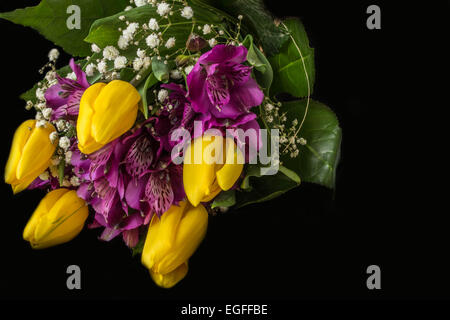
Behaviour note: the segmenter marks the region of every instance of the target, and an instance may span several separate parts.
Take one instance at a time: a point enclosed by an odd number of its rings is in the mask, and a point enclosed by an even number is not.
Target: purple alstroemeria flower
[[[197,112],[217,118],[228,118],[235,119],[243,114],[247,114],[252,107],[260,105],[264,99],[264,95],[257,83],[251,76],[251,67],[241,64],[247,60],[247,50],[244,46],[216,45],[213,49],[202,55],[192,70],[187,77],[187,82],[189,93],[188,97],[191,102],[193,109]]]
[[[53,109],[51,120],[56,120],[62,118],[75,118],[78,114],[80,100],[84,92],[90,85],[87,80],[86,75],[82,70],[79,65],[76,64],[73,58],[69,62],[71,68],[75,74],[77,79],[76,81],[68,78],[63,78],[57,75],[57,79],[58,83],[52,86],[46,90],[45,95],[47,106]]]
[[[153,214],[160,216],[169,209],[172,204],[176,204],[180,201],[184,199],[185,195],[182,180],[181,166],[176,166],[171,163],[170,157],[163,154],[163,147],[159,137],[153,133],[154,127],[150,126],[144,125],[131,135],[125,138],[124,142],[131,145],[123,161],[126,171],[131,178],[126,186],[125,195],[125,199],[128,206],[136,210],[143,212],[147,212],[144,223],[145,224],[149,223]],[[151,119],[156,122],[155,127],[158,121],[158,119]]]

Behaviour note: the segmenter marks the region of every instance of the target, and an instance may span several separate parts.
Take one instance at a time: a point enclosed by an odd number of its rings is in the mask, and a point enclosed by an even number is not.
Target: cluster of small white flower
[[[263,109],[263,113],[262,115],[265,122],[272,128],[279,130],[279,141],[281,150],[283,154],[288,154],[292,158],[296,158],[299,154],[299,145],[306,145],[306,140],[301,137],[297,137],[299,124],[297,119],[293,119],[290,124],[287,124],[287,112],[281,112],[280,109],[282,106],[281,102],[274,104],[270,100],[266,99]]]

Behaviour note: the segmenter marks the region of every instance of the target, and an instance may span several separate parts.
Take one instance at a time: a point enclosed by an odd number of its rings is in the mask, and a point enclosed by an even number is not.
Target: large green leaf
[[[292,159],[289,154],[283,154],[283,146],[280,144],[280,154],[284,166],[298,173],[303,181],[319,184],[334,189],[336,169],[339,159],[340,149],[342,134],[337,117],[331,109],[319,102],[310,99],[306,117],[303,125],[297,135],[297,138],[303,137],[306,141],[305,145],[297,144],[299,148],[299,155]],[[283,112],[287,112],[287,123],[291,123],[295,118],[300,124],[305,112],[308,99],[304,99],[299,101],[285,102],[282,107]]]
[[[300,184],[300,179],[296,173],[282,166],[279,167],[279,171],[274,175],[261,175],[260,167],[256,165],[249,165],[247,169],[247,173],[241,185],[241,191],[236,193],[236,207],[242,207],[249,204],[267,201],[273,199],[290,190],[296,187]]]
[[[309,47],[309,41],[302,23],[296,17],[284,20],[280,25],[287,28],[290,33],[290,38],[282,47],[279,53],[269,59],[274,72],[274,80],[270,92],[272,96],[281,93],[288,93],[295,97],[302,98],[312,94],[313,90],[315,76],[314,59],[314,50]]]
[[[202,2],[219,9],[232,17],[236,20],[239,14],[243,16],[243,27],[248,29],[247,31],[255,37],[261,45],[266,55],[269,56],[276,54],[282,45],[288,38],[287,32],[275,24],[274,19],[270,13],[265,7],[263,0],[193,0],[194,3]]]
[[[86,56],[91,53],[89,44],[82,40],[87,36],[90,26],[95,20],[112,15],[122,10],[129,4],[129,0],[42,0],[40,4],[34,7],[28,7],[24,9],[18,9],[10,12],[0,13],[0,17],[15,23],[34,28],[36,30],[49,40],[60,46],[68,53],[75,56]],[[72,14],[67,12],[67,8],[72,5],[77,5],[80,9],[80,29],[74,29],[70,30],[67,26],[67,20]]]

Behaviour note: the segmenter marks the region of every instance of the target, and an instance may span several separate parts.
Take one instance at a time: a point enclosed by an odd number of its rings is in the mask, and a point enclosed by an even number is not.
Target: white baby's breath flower
[[[173,79],[178,80],[182,78],[182,75],[180,71],[176,69],[170,71],[170,77]]]
[[[103,74],[107,72],[107,65],[105,61],[103,60],[99,62],[97,66],[98,71]]]
[[[43,120],[44,118],[42,112],[41,113],[40,111],[36,113],[35,118],[37,120]]]
[[[188,75],[192,70],[194,66],[190,65],[192,66],[189,66],[185,67],[184,72],[185,70],[186,75]]]
[[[212,39],[208,40],[208,42],[210,46],[210,47],[214,47],[217,43],[217,40],[214,38],[210,38]]]
[[[191,7],[187,6],[185,7],[184,7],[181,13],[181,16],[187,19],[191,19],[193,16],[193,11]]]
[[[170,12],[170,5],[165,2],[162,2],[158,4],[157,8],[157,12],[160,16],[164,16]]]
[[[50,177],[50,175],[48,171],[45,171],[39,175],[39,179],[43,180],[44,181],[48,180]]]
[[[159,30],[159,25],[155,18],[151,18],[149,21],[148,25],[149,29],[154,31]]]
[[[53,156],[51,159],[51,165],[54,166],[58,166],[61,160],[58,156]]]
[[[68,137],[64,136],[59,139],[59,147],[60,147],[65,150],[67,150],[70,146],[70,139]]]
[[[122,50],[124,50],[128,47],[129,43],[129,42],[124,36],[120,36],[118,40],[118,44],[117,42],[118,47]]]
[[[134,0],[134,2],[136,6],[136,7],[140,7],[147,4],[147,1],[145,0]]]
[[[42,110],[42,114],[45,119],[49,120],[51,116],[53,110],[50,108],[45,108]]]
[[[103,57],[108,60],[114,60],[119,55],[119,51],[113,46],[108,46],[103,49]]]
[[[140,58],[144,58],[146,56],[145,51],[146,50],[138,49],[137,52],[137,56]]]
[[[272,111],[274,108],[275,107],[271,104],[269,103],[265,105],[265,110],[268,112]]]
[[[99,48],[95,43],[91,45],[91,48],[92,52],[97,53],[99,53],[101,50],[100,46]]]
[[[64,179],[62,183],[62,186],[65,187],[70,187],[71,185],[70,181],[68,179]]]
[[[176,41],[175,37],[171,37],[166,41],[165,46],[165,47],[169,49],[173,47],[174,46]]]
[[[71,152],[70,150],[66,152],[65,155],[65,162],[67,163],[71,163],[72,155],[73,155],[72,150]]]
[[[66,130],[67,128],[67,122],[65,120],[61,119],[56,122],[56,124],[57,130],[61,132],[62,131]]]
[[[150,35],[146,38],[146,42],[147,44],[150,48],[154,48],[160,45],[160,39],[157,37],[159,36],[154,33]]]
[[[135,71],[139,71],[142,67],[144,63],[143,59],[142,59],[138,57],[136,57],[133,61],[133,68]]]
[[[168,91],[164,89],[161,89],[158,93],[158,100],[162,103],[167,99],[168,95]]]
[[[77,80],[76,74],[73,72],[71,72],[67,74],[66,77],[67,78],[75,81],[76,80]]]
[[[45,100],[45,91],[41,88],[37,88],[35,93],[38,100]]]
[[[80,181],[78,177],[76,176],[72,176],[70,180],[71,185],[77,187],[80,185]]]
[[[38,110],[42,110],[46,108],[46,103],[44,102],[40,102],[36,104],[36,109]]]
[[[54,132],[50,133],[49,138],[52,144],[54,144],[58,139],[58,133],[56,131],[52,131]]]
[[[45,120],[38,120],[36,123],[36,128],[44,127],[45,128],[47,124],[47,121]]]
[[[56,78],[56,72],[52,71],[48,71],[45,76],[45,79],[49,82],[51,82],[55,80]]]
[[[130,23],[127,28],[123,31],[123,37],[127,40],[132,40],[135,33],[139,27],[139,24],[134,22],[135,23]]]
[[[57,60],[60,54],[58,50],[59,49],[54,48],[52,49],[51,49],[48,55],[49,61],[54,62]]]
[[[210,33],[211,32],[211,28],[210,25],[206,24],[205,24],[203,28],[203,34],[206,35]]]
[[[31,110],[31,109],[33,106],[33,102],[29,100],[26,102],[26,104],[25,109],[27,110]]]
[[[126,67],[127,62],[127,58],[123,56],[118,56],[114,61],[114,65],[115,69],[121,69]]]
[[[151,65],[151,61],[150,57],[144,57],[143,59],[144,63],[143,68],[145,68],[145,69],[149,67]]]
[[[94,73],[96,68],[95,64],[91,63],[86,66],[86,75],[89,76],[93,76]]]
[[[130,10],[134,8],[132,6],[128,6],[123,10],[125,11],[129,11]]]
[[[125,20],[125,16],[121,15],[120,17],[119,15],[119,20],[124,21]]]

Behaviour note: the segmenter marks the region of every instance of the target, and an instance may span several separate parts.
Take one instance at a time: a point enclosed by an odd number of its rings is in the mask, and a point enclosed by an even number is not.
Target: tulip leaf
[[[0,13],[0,17],[20,25],[31,27],[39,32],[43,36],[57,45],[62,47],[66,52],[74,56],[86,56],[90,54],[90,45],[82,40],[87,36],[90,26],[95,20],[112,15],[123,10],[129,4],[129,0],[43,0],[37,6],[20,9],[4,13]]]
[[[194,0],[193,3],[203,3],[216,8],[222,11],[235,19],[234,23],[238,22],[236,18],[241,14],[243,17],[242,23],[245,33],[253,34],[261,45],[266,55],[269,56],[275,55],[283,44],[288,38],[287,32],[282,28],[276,25],[270,12],[265,7],[263,0]]]
[[[247,60],[255,69],[255,73],[256,79],[258,83],[264,90],[268,94],[273,78],[273,71],[271,65],[267,59],[258,48],[254,45],[253,41],[253,37],[251,35],[247,35],[243,41],[243,45],[248,49]]]
[[[138,91],[141,97],[142,107],[142,111],[144,115],[145,119],[148,119],[148,108],[147,93],[148,89],[158,83],[158,81],[152,72],[147,78],[145,82],[140,84],[137,88]]]
[[[309,47],[309,41],[305,30],[299,19],[294,18],[290,18],[283,21],[281,25],[287,28],[290,33],[289,39],[282,47],[279,53],[269,59],[274,72],[274,79],[270,92],[272,96],[281,93],[288,93],[297,98],[305,97],[312,94],[313,90],[315,74],[314,61],[314,50]],[[309,81],[309,89],[308,86],[308,79]]]
[[[211,208],[222,207],[230,207],[234,205],[235,205],[236,201],[235,190],[233,189],[231,190],[223,191],[216,196],[211,206]]]
[[[252,166],[245,177],[241,187],[245,186],[247,188],[236,194],[236,207],[239,208],[251,204],[267,201],[273,199],[290,190],[296,187],[300,184],[300,178],[291,170],[280,166],[279,171],[274,175],[261,175],[260,170],[261,168],[257,166]]]
[[[339,160],[340,149],[342,134],[337,117],[331,109],[319,102],[312,100],[309,101],[308,110],[303,125],[299,131],[298,130],[306,110],[308,99],[288,102],[283,103],[281,110],[287,113],[287,119],[286,123],[291,124],[293,120],[299,123],[295,130],[299,132],[296,137],[305,139],[306,144],[295,143],[299,150],[298,156],[294,158],[290,158],[290,152],[286,152],[288,148],[286,144],[280,144],[280,156],[284,166],[296,172],[304,181],[323,185],[330,188],[334,188],[336,170]]]

